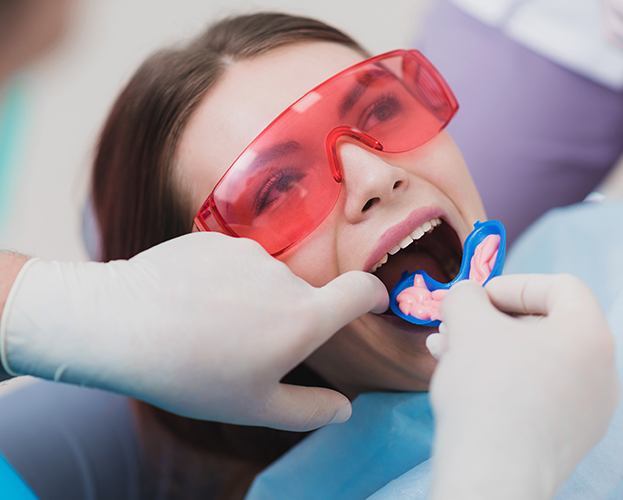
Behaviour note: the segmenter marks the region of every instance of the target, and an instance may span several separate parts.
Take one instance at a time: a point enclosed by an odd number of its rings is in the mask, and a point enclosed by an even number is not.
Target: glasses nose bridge
[[[326,153],[329,160],[334,180],[339,183],[343,181],[343,169],[338,154],[337,149],[338,141],[343,138],[349,139],[362,144],[367,147],[379,151],[383,151],[383,144],[368,134],[355,128],[347,126],[339,126],[332,129],[327,136],[325,143]]]

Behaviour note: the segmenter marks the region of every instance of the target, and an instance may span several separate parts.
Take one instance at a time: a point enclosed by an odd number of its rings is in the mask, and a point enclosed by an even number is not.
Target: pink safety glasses
[[[246,148],[224,174],[195,216],[195,230],[215,231],[234,236],[251,238],[261,244],[269,253],[276,256],[295,245],[317,228],[332,210],[339,197],[342,185],[342,170],[337,152],[338,142],[342,139],[357,141],[369,148],[387,153],[403,153],[418,147],[435,137],[449,122],[458,109],[458,103],[443,78],[428,60],[417,50],[396,50],[361,62],[340,72],[308,92],[274,119]]]

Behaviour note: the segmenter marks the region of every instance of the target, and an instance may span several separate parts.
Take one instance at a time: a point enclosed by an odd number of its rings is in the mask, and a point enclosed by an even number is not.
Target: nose
[[[338,156],[344,175],[344,188],[346,193],[345,214],[348,220],[352,223],[360,222],[366,218],[380,206],[396,198],[408,186],[408,176],[404,169],[387,163],[380,155],[357,144],[348,142],[340,145]]]

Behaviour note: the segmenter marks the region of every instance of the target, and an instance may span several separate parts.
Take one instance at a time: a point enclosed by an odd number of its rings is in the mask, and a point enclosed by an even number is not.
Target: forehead
[[[184,132],[178,151],[178,169],[184,184],[191,187],[194,204],[199,203],[211,190],[227,168],[252,139],[278,114],[309,90],[341,70],[362,60],[362,56],[355,51],[339,44],[327,42],[309,42],[285,46],[254,58],[233,63],[228,67],[223,76],[205,97],[194,114]]]

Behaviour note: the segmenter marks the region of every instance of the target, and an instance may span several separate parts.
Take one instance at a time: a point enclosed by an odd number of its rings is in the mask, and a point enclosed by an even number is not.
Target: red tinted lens
[[[382,143],[384,152],[395,153],[411,150],[430,140],[446,125],[457,109],[456,102],[446,84],[426,59],[415,51],[397,51],[383,56],[378,56],[344,71],[318,86],[281,114],[249,145],[219,182],[197,217],[198,224],[205,230],[215,230],[256,240],[271,254],[277,255],[301,240],[317,228],[333,208],[339,196],[341,185],[334,179],[339,178],[339,161],[326,153],[328,140],[336,141],[340,134],[331,133],[337,129],[361,131]]]
[[[368,98],[375,101],[368,109],[365,120],[357,120],[358,128],[376,139],[383,144],[383,150],[388,153],[405,152],[419,147],[437,135],[448,123],[458,108],[455,98],[437,71],[422,55],[415,51],[405,51],[400,56],[380,60],[375,65],[383,82],[382,87],[371,86]]]
[[[246,152],[247,157],[241,157],[235,171],[223,179],[214,193],[214,200],[219,213],[232,233],[258,241],[270,253],[276,255],[304,237],[316,227],[332,209],[339,196],[340,186],[333,178],[324,155],[321,141],[312,141],[304,136],[295,138],[288,127],[271,132],[271,143],[260,142]]]

